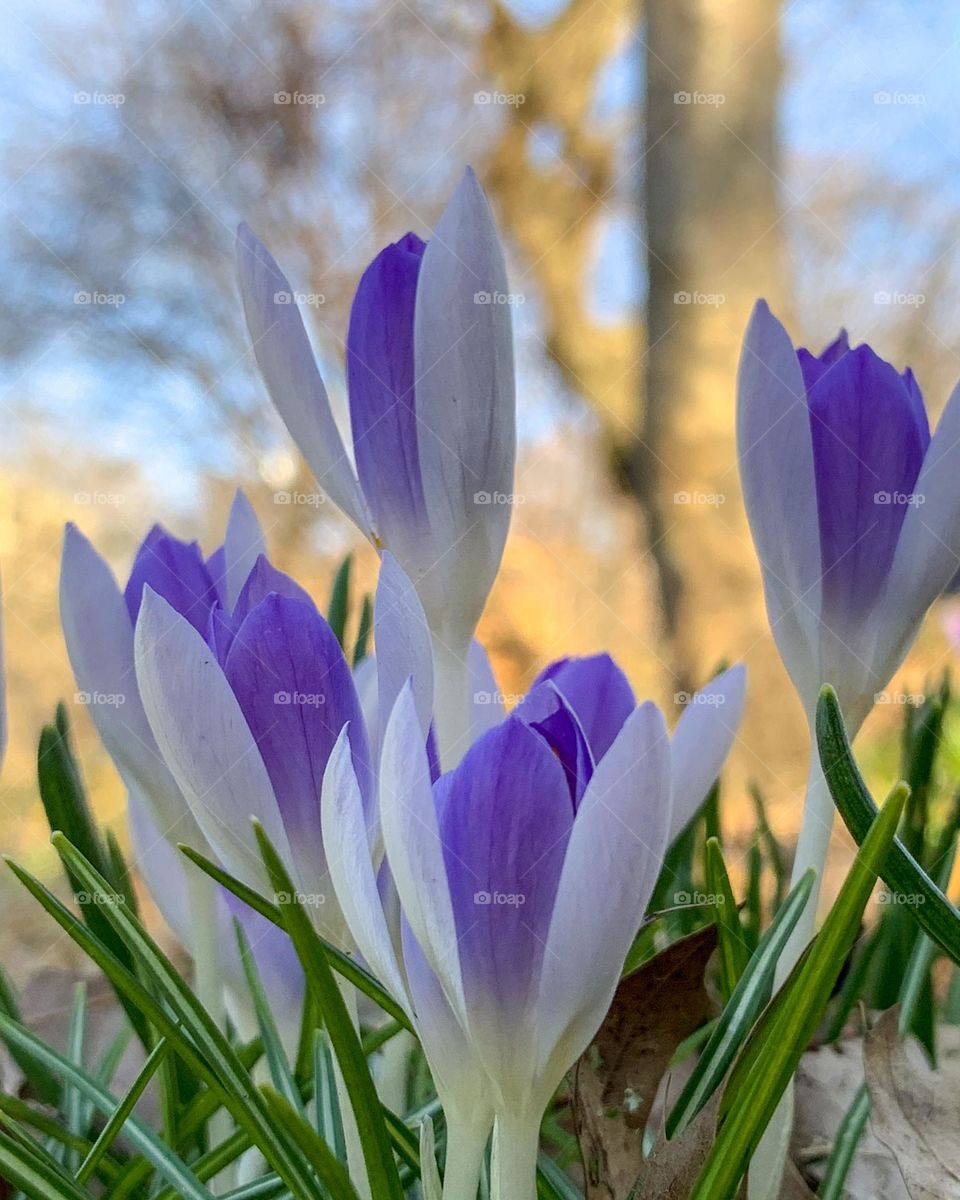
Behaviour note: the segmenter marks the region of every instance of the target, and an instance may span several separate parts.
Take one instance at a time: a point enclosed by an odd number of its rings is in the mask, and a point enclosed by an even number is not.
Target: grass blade
[[[857,1147],[864,1131],[870,1110],[869,1095],[866,1084],[862,1084],[841,1123],[836,1136],[817,1195],[818,1200],[842,1200],[845,1194],[844,1187]]]
[[[749,957],[743,935],[730,881],[718,840],[712,836],[705,844],[705,866],[707,890],[710,895],[717,926],[721,987],[724,1000],[730,999],[745,968]]]

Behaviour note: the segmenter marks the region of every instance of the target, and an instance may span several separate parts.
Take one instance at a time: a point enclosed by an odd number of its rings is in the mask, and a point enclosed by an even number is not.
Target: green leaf
[[[709,837],[705,845],[705,866],[707,890],[710,895],[717,925],[721,988],[725,1001],[732,995],[743,972],[749,957],[744,939],[729,877],[727,872],[719,842],[715,837]]]
[[[870,1109],[869,1094],[865,1082],[858,1090],[838,1129],[817,1195],[817,1200],[843,1200],[845,1193],[844,1186],[858,1145],[866,1125]]]
[[[369,594],[365,594],[362,603],[357,635],[355,642],[352,659],[352,664],[355,669],[369,653],[369,645],[373,621],[373,607],[372,600]]]
[[[35,1130],[46,1138],[59,1142],[64,1146],[77,1151],[83,1156],[90,1152],[92,1144],[89,1138],[75,1136],[65,1129],[59,1115],[52,1116],[24,1100],[0,1092],[0,1112],[10,1118],[20,1126],[25,1126]],[[109,1182],[117,1177],[119,1168],[114,1160],[105,1158],[99,1164],[98,1175],[105,1182]]]
[[[788,888],[788,873],[782,849],[768,822],[762,791],[753,783],[749,789],[754,805],[760,839],[774,875],[775,886],[774,903],[775,908],[780,906],[784,899]]]
[[[340,1109],[337,1094],[332,1053],[326,1031],[317,1029],[314,1035],[314,1101],[317,1132],[322,1136],[338,1160],[345,1161],[346,1153]]]
[[[893,791],[871,827],[823,927],[791,973],[775,1000],[767,1007],[739,1055],[722,1098],[719,1131],[689,1200],[728,1200],[735,1192],[753,1153],[819,1023],[851,945],[858,935],[862,914],[874,886],[878,871],[891,847],[907,796],[906,784],[898,784]]]
[[[280,1094],[265,1085],[261,1090],[268,1108],[273,1114],[278,1127],[284,1129],[292,1144],[300,1150],[306,1160],[313,1165],[321,1182],[331,1195],[340,1200],[357,1200],[357,1194],[346,1170],[341,1162],[336,1159],[326,1142]],[[371,1180],[371,1189],[374,1196],[381,1196],[380,1192]]]
[[[21,1140],[0,1127],[0,1179],[17,1188],[31,1200],[90,1200],[89,1194],[80,1188],[60,1166],[53,1157],[38,1144],[30,1140]]]
[[[401,1007],[372,975],[356,963],[352,958],[321,938],[329,963],[333,969],[376,1003],[379,1007],[407,1030],[414,1032],[411,1023]],[[233,877],[220,866],[191,847],[181,843],[179,849],[192,862],[217,882],[280,929],[285,929],[281,908],[262,897],[257,891]]]
[[[821,693],[816,720],[817,739],[824,772],[836,806],[855,841],[862,846],[878,810],[863,781],[851,752],[837,698],[833,688],[825,687]],[[896,839],[881,866],[880,875],[891,890],[911,899],[908,910],[922,928],[954,962],[960,963],[960,913],[898,839]]]
[[[350,595],[350,586],[353,558],[352,554],[348,554],[341,563],[333,582],[329,604],[327,620],[341,647],[345,649],[345,631],[349,613]]]
[[[101,968],[118,988],[147,1018],[194,1071],[223,1094],[224,1105],[296,1195],[319,1199],[316,1183],[306,1165],[289,1157],[268,1117],[261,1098],[229,1043],[171,964],[135,918],[118,899],[108,884],[59,833],[52,840],[59,853],[91,894],[137,958],[138,974],[133,974],[37,880],[18,865],[7,860],[15,874],[62,927]],[[142,974],[158,992],[155,997],[138,975]]]
[[[666,1122],[666,1136],[671,1139],[681,1133],[704,1107],[720,1084],[743,1041],[760,1012],[769,1001],[778,960],[809,899],[815,879],[815,873],[811,868],[799,881],[777,913],[743,972],[728,1003],[721,1014],[693,1072],[682,1091]]]
[[[315,931],[280,858],[258,822],[253,827],[274,894],[290,896],[293,902],[282,906],[281,917],[302,965],[308,986],[313,993],[324,1020],[352,1107],[372,1194],[385,1200],[403,1200],[403,1193],[381,1109],[360,1041],[329,963],[324,942]]]
[[[66,1050],[68,1059],[77,1066],[82,1068],[86,1020],[86,984],[80,980],[74,987],[67,1036]],[[66,1128],[73,1134],[79,1136],[84,1132],[88,1108],[84,1101],[83,1094],[66,1081],[64,1096],[64,1113]],[[67,1171],[74,1172],[77,1166],[77,1159],[72,1151],[67,1151],[63,1160]]]
[[[59,1075],[99,1112],[109,1119],[121,1103],[82,1068],[44,1043],[35,1035],[4,1015],[0,1015],[0,1024],[5,1040],[17,1043],[23,1052],[32,1056]],[[131,1116],[124,1122],[124,1137],[178,1190],[178,1195],[195,1200],[211,1200],[211,1195],[172,1151],[144,1124]]]
[[[48,1070],[26,1055],[22,1054],[18,1047],[8,1045],[7,1049],[23,1074],[28,1085],[41,1101],[55,1108],[59,1108],[62,1096],[62,1088],[59,1080]],[[19,1006],[12,983],[0,964],[0,1013],[7,1015],[18,1023],[22,1022]]]
[[[238,920],[234,917],[234,925],[241,961],[263,1044],[266,1060],[274,1086],[294,1108],[302,1111],[301,1099],[293,1077],[288,1059],[247,938]]]

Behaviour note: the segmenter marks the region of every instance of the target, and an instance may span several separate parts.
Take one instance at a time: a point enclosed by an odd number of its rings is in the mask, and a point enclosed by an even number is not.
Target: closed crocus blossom
[[[436,710],[442,757],[452,764],[469,743],[467,706],[470,641],[498,568],[509,524],[515,453],[515,404],[511,318],[504,261],[488,204],[473,173],[467,170],[427,244],[411,233],[383,250],[363,274],[353,303],[346,346],[347,381],[356,475],[344,446],[289,283],[265,247],[243,226],[238,239],[240,285],[254,353],[274,403],[325,491],[378,549],[388,548],[417,589],[427,615],[435,661]]]
[[[246,584],[261,583],[267,573],[285,580],[262,559],[263,538],[254,513],[239,491],[232,507],[223,546],[206,561],[197,543],[181,542],[156,525],[137,551],[126,588],[121,590],[106,562],[74,525],[66,528],[61,566],[60,605],[64,634],[81,701],[85,703],[127,790],[129,822],[136,860],[150,891],[168,924],[190,949],[195,961],[198,993],[212,1013],[219,1011],[221,990],[236,1024],[249,1028],[248,991],[231,926],[234,915],[241,921],[287,1041],[295,1042],[302,1003],[302,978],[282,934],[250,919],[250,910],[232,908],[226,895],[197,870],[182,861],[175,844],[183,841],[208,854],[213,852],[158,748],[144,710],[134,665],[134,627],[145,586],[163,594],[196,629],[219,629]]]
[[[794,348],[782,326],[760,301],[748,328],[739,371],[737,429],[740,469],[748,517],[761,564],[768,615],[775,640],[812,725],[819,691],[824,682],[835,686],[849,734],[852,738],[910,647],[927,610],[955,573],[960,552],[960,482],[953,459],[960,436],[960,391],[953,394],[931,439],[922,397],[911,371],[900,373],[865,345],[851,348],[844,333],[818,357]],[[822,872],[833,819],[833,805],[814,752],[803,827],[794,867],[795,878],[812,865]],[[813,899],[780,964],[785,971],[797,957],[813,926]]]
[[[401,907],[404,936],[399,950],[389,932],[376,885],[372,848],[377,840],[351,767],[345,733],[331,757],[324,781],[323,820],[330,870],[348,922],[364,957],[406,1006],[421,1037],[455,1141],[444,1188],[447,1200],[473,1197],[491,1113],[496,1114],[496,1195],[505,1200],[533,1198],[539,1126],[545,1108],[564,1074],[590,1042],[606,1013],[674,831],[693,815],[732,742],[742,707],[743,672],[738,667],[714,682],[713,703],[692,704],[671,744],[661,712],[650,702],[637,707],[625,679],[608,657],[557,663],[517,710],[477,739],[454,771],[432,777],[412,686],[402,688],[384,734],[379,783],[381,836]],[[605,711],[616,694],[623,706],[601,730]]]

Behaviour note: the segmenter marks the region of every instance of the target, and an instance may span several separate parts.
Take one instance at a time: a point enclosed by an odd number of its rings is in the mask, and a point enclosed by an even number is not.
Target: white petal
[[[433,709],[433,657],[430,636],[425,614],[417,592],[393,555],[383,551],[374,607],[374,624],[378,679],[378,712],[385,714],[392,712],[397,698],[406,680],[412,679],[416,710],[425,738],[430,727]]]
[[[804,701],[815,701],[819,683],[816,666],[821,595],[821,560],[812,440],[805,387],[797,356],[784,328],[762,300],[756,305],[745,338],[737,380],[737,448],[745,505],[762,572],[769,621],[784,661]]]
[[[545,949],[538,1004],[540,1037],[538,1050],[545,1086],[552,1089],[593,1037],[612,999],[627,953],[640,925],[664,858],[670,822],[670,758],[668,736],[661,712],[650,702],[635,710],[600,763],[585,792],[571,832]]]
[[[143,709],[134,666],[134,635],[128,608],[110,568],[84,535],[71,524],[66,527],[61,562],[60,585],[60,613],[66,646],[78,688],[77,699],[87,705],[99,735],[129,791],[137,790],[150,806],[153,820],[168,839],[187,841],[202,848],[203,839],[177,785],[164,762]]]
[[[499,565],[510,519],[516,441],[513,348],[508,286],[503,256],[488,203],[472,171],[467,172],[450,200],[426,248],[418,283],[415,316],[416,401],[419,452],[424,494],[435,539],[436,579],[417,580],[434,631],[445,633],[450,644],[467,645]]]
[[[960,476],[957,464],[960,457],[960,387],[958,383],[943,411],[929,446],[913,494],[923,502],[908,505],[882,602],[878,624],[880,635],[899,635],[881,650],[885,680],[889,678],[907,651],[930,604],[937,598],[960,568]]]
[[[385,730],[380,763],[380,816],[387,857],[404,913],[417,940],[459,1020],[467,1026],[456,931],[423,736],[410,683],[402,688]]]
[[[252,506],[242,490],[238,489],[232,503],[224,539],[225,576],[227,608],[233,610],[243,586],[259,555],[266,555],[266,547],[261,527]]]
[[[746,672],[742,665],[737,665],[724,672],[695,694],[686,705],[674,731],[671,744],[672,814],[669,841],[673,841],[694,816],[720,772],[739,729],[745,702]]]
[[[353,766],[347,731],[343,729],[328,761],[324,774],[321,796],[321,824],[328,867],[342,912],[358,949],[387,990],[409,1011],[410,1007],[404,982],[382,907],[373,866],[371,832],[367,827],[361,795]]]
[[[159,748],[209,843],[224,867],[252,886],[267,890],[267,879],[251,825],[251,817],[256,817],[288,867],[293,859],[265,765],[237,701],[211,650],[192,626],[150,588],[146,586],[135,633],[136,669],[145,710]]]
[[[378,682],[378,672],[375,654],[368,654],[353,668],[353,678],[365,724],[369,744],[376,747],[379,743]]]
[[[489,658],[485,649],[477,639],[472,639],[468,655],[468,666],[471,694],[472,728],[474,740],[501,722],[505,715],[502,695],[499,691]]]
[[[371,525],[359,484],[335,421],[293,290],[273,257],[245,224],[238,231],[237,245],[240,289],[253,349],[271,399],[322,488],[365,535],[370,536]]]

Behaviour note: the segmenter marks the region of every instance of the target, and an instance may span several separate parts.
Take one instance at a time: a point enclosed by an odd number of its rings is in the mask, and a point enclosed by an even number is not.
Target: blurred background
[[[741,861],[755,832],[750,782],[768,796],[773,827],[789,843],[797,832],[808,751],[806,729],[766,627],[757,567],[742,511],[733,446],[734,378],[740,340],[755,297],[765,295],[799,342],[818,348],[844,326],[900,366],[913,365],[935,416],[960,372],[960,171],[960,12],[932,0],[660,0],[642,5],[622,0],[382,0],[8,0],[0,63],[0,404],[0,561],[3,565],[11,740],[0,792],[0,847],[43,873],[53,869],[35,783],[36,736],[61,696],[69,702],[88,783],[100,815],[122,830],[123,793],[75,693],[57,620],[58,557],[64,521],[77,521],[125,578],[136,545],[154,519],[212,549],[238,483],[255,503],[275,559],[325,602],[337,561],[356,548],[360,582],[372,587],[376,562],[331,506],[298,503],[314,493],[309,474],[270,407],[250,355],[234,280],[233,234],[242,218],[267,242],[301,293],[333,403],[344,413],[343,342],[353,288],[372,254],[410,229],[426,236],[465,164],[473,164],[489,194],[507,246],[518,352],[520,452],[512,532],[501,575],[481,627],[506,696],[516,695],[553,656],[611,650],[641,692],[676,712],[678,696],[705,680],[722,660],[748,662],[750,706],[725,785],[724,822]],[[882,788],[895,777],[902,706],[927,692],[953,655],[937,612],[858,743],[871,780]],[[60,952],[43,921],[5,920],[4,957],[35,966]],[[835,865],[849,861],[849,839],[836,835]],[[0,876],[3,903],[21,905],[13,884]]]

